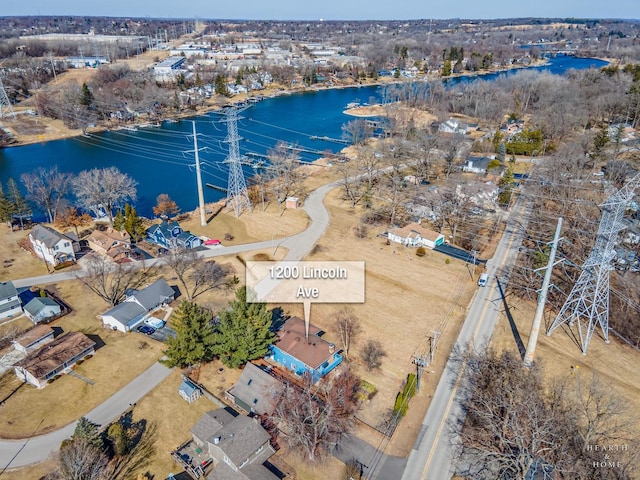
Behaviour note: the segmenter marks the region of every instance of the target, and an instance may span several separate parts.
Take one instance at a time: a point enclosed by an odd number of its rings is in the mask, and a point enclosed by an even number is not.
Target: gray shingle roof
[[[238,381],[229,391],[236,399],[252,408],[254,412],[259,414],[272,413],[275,408],[276,402],[281,393],[283,387],[282,383],[257,366],[251,363],[247,363]]]
[[[221,437],[218,446],[236,466],[240,466],[244,460],[248,458],[261,446],[269,441],[269,435],[255,420],[243,415],[239,415],[208,439],[209,443],[214,443],[213,437]]]
[[[49,248],[52,248],[62,240],[65,240],[71,242],[71,239],[64,235],[48,227],[40,225],[36,225],[32,230],[30,234],[33,239],[41,242]]]
[[[60,310],[60,305],[52,299],[48,297],[35,297],[30,302],[25,305],[24,310],[34,317],[43,309],[48,306],[53,307],[57,306]]]
[[[135,302],[129,302],[125,301],[114,307],[101,315],[104,316],[111,316],[126,326],[132,320],[146,312],[146,310]]]
[[[8,281],[6,282],[0,282],[0,299],[6,299],[18,295],[17,291],[12,281]]]
[[[174,290],[172,289],[164,279],[160,278],[154,282],[154,283],[132,295],[147,311],[157,306],[164,301],[165,298],[169,297],[173,298],[175,294]]]
[[[224,425],[230,423],[234,418],[230,413],[223,409],[218,409],[207,412],[203,415],[196,424],[192,427],[191,432],[194,436],[203,442],[205,442],[211,437],[215,436],[216,433],[222,429]]]

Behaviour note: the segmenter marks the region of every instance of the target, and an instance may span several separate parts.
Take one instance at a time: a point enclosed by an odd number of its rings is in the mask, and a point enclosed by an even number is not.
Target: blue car
[[[155,329],[153,327],[146,325],[142,325],[137,327],[137,331],[146,335],[152,335],[154,332],[155,334]]]

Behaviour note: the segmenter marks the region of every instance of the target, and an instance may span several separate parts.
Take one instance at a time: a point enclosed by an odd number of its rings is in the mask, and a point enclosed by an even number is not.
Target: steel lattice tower
[[[15,112],[14,112],[10,101],[2,82],[1,74],[0,76],[0,118],[4,118],[6,109],[15,119]]]
[[[615,191],[601,206],[603,210],[595,243],[587,259],[583,265],[581,273],[577,281],[559,313],[548,330],[547,335],[563,324],[567,323],[571,326],[577,323],[582,352],[585,356],[592,335],[599,324],[606,342],[608,343],[609,319],[609,285],[611,262],[615,256],[614,249],[619,232],[624,228],[622,221],[626,209],[634,196],[634,190],[640,183],[640,174],[638,174],[619,190]]]
[[[229,167],[229,171],[227,191],[227,211],[233,210],[237,218],[244,209],[251,210],[251,205],[248,194],[243,170],[242,168],[243,158],[240,154],[239,145],[240,138],[238,134],[237,122],[239,109],[235,108],[229,108],[226,113],[223,122],[227,122],[228,135],[224,142],[229,143],[229,155],[223,163],[227,163]]]

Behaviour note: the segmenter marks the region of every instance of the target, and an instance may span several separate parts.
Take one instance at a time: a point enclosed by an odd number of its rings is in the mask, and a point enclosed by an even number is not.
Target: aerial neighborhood
[[[0,17],[0,474],[8,479],[102,480],[451,479],[456,480],[638,478],[640,342],[640,22],[623,13],[619,19],[589,18],[592,6],[582,6],[570,17],[538,18],[513,4],[491,19],[335,20],[211,20],[209,6],[187,21],[190,5],[177,19],[148,16],[18,15]],[[362,264],[361,279],[349,268]]]

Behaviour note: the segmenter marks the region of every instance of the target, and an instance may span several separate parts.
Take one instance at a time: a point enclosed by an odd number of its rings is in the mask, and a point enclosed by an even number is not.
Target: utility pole
[[[557,249],[560,238],[560,234],[563,220],[561,216],[558,220],[554,239],[552,243],[547,266],[541,269],[545,269],[545,274],[540,292],[539,290],[537,307],[531,329],[523,363],[527,367],[531,367],[533,360],[542,318],[553,268]]]
[[[198,197],[199,201],[200,223],[202,227],[207,225],[205,210],[204,197],[201,174],[201,168],[200,166],[199,151],[203,149],[198,149],[196,127],[195,121],[192,121],[193,131],[194,152],[195,158],[195,163],[197,182]]]
[[[412,363],[416,364],[417,371],[416,372],[416,386],[417,390],[420,390],[422,373],[423,368],[428,366],[433,363],[434,356],[437,345],[437,340],[441,332],[433,331],[431,336],[429,336],[429,355],[423,355],[415,356]]]

